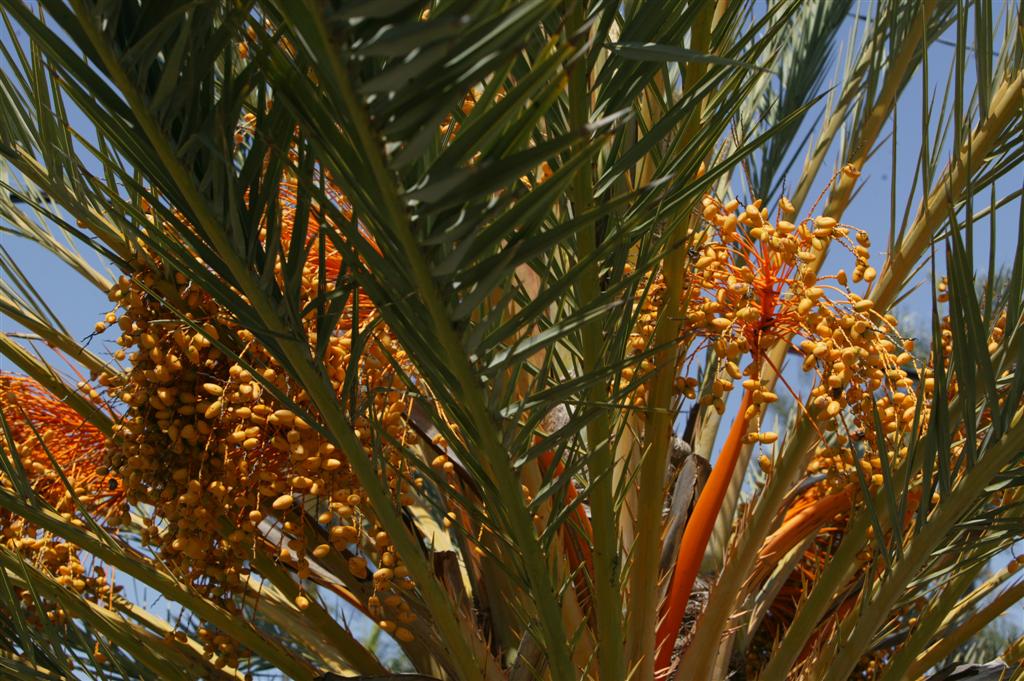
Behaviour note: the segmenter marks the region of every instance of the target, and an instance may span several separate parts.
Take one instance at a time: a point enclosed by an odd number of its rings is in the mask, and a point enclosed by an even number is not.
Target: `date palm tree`
[[[0,223],[7,234],[34,242],[111,300],[94,330],[68,329],[37,290],[41,272],[0,249],[0,310],[18,329],[0,333],[0,351],[19,371],[0,375],[0,668],[9,678],[216,679],[238,678],[504,680],[794,679],[1024,678],[1022,640],[983,660],[974,646],[1024,595],[1011,551],[1024,529],[1024,216],[1019,185],[1024,144],[1024,16],[1019,2],[925,0],[626,1],[305,0],[193,1],[0,0],[6,34],[0,45]],[[843,218],[860,190],[890,195],[889,232],[848,224]],[[931,339],[912,339],[893,310],[924,282]],[[869,178],[871,158],[904,155],[913,147],[913,178]],[[948,81],[928,62],[950,56]]]

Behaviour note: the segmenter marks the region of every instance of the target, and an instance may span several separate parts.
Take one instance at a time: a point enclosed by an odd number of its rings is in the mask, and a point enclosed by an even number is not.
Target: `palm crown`
[[[435,679],[872,678],[919,678],[951,658],[973,661],[966,643],[1024,593],[1002,555],[1020,535],[1023,259],[1019,229],[997,227],[1021,193],[1012,183],[1022,152],[1024,74],[1019,4],[879,1],[862,17],[851,2],[492,2],[383,0],[220,3],[7,1],[0,86],[5,230],[39,243],[110,298],[111,311],[95,330],[121,347],[101,354],[60,325],[17,263],[5,257],[0,309],[30,334],[0,334],[0,351],[24,373],[4,376],[0,525],[0,667],[20,678],[231,678],[265,674],[304,679],[381,675],[404,668]],[[918,174],[893,217],[883,260],[868,233],[843,219],[877,148],[903,138],[899,104],[946,36],[954,59],[950,87],[941,102],[923,97]],[[930,343],[910,338],[894,308],[929,269],[935,284]],[[997,284],[995,258],[975,243],[991,231],[1015,243],[1009,274]],[[70,381],[30,348],[35,342],[69,359],[82,378]],[[772,428],[766,412],[784,394],[796,402],[788,428]],[[148,609],[123,588],[126,579],[155,592],[174,609]],[[1020,641],[992,664],[1020,676]],[[831,58],[849,30],[844,59]],[[989,269],[976,287],[976,261]]]

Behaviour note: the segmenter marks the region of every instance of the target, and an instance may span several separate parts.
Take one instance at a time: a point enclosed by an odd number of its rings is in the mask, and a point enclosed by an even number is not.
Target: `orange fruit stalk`
[[[708,480],[696,503],[693,513],[686,526],[680,545],[670,587],[656,635],[656,660],[655,669],[662,675],[669,666],[676,638],[681,626],[687,603],[718,514],[731,480],[749,426],[748,409],[752,404],[752,392],[745,389],[739,411]]]

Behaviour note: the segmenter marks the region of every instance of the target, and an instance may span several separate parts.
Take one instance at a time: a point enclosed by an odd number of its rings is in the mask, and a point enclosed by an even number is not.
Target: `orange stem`
[[[593,559],[589,544],[580,537],[571,525],[562,529],[563,545],[571,569],[576,573],[574,581],[579,602],[587,609],[589,608],[589,582],[593,574]],[[592,540],[593,534],[591,523],[582,505],[576,505],[573,514],[575,521],[575,529],[583,534],[587,539]],[[554,453],[549,451],[540,454],[539,463],[543,474],[551,469],[554,459]],[[578,495],[574,482],[570,480],[566,489],[565,500],[566,504],[572,504]],[[560,462],[554,465],[554,476],[564,475],[564,465]],[[578,569],[583,565],[587,574],[580,574]]]
[[[708,480],[695,505],[693,513],[686,526],[680,544],[670,589],[664,607],[664,612],[657,630],[655,668],[659,674],[664,674],[670,664],[675,641],[681,626],[688,600],[721,506],[728,488],[740,454],[749,423],[746,413],[752,402],[752,393],[748,390],[743,394],[738,413]]]

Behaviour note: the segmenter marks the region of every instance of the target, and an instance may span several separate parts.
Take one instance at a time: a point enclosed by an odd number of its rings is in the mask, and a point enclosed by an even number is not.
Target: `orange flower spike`
[[[751,391],[745,389],[738,413],[709,478],[697,501],[681,540],[671,584],[665,604],[665,611],[659,623],[656,636],[657,648],[655,670],[663,674],[670,664],[675,639],[680,629],[688,600],[719,511],[732,477],[749,425],[748,408],[753,404]]]
[[[74,486],[83,488],[90,497],[90,510],[99,511],[117,508],[123,500],[123,487],[115,477],[100,472],[106,447],[106,440],[102,432],[35,381],[25,376],[4,373],[0,375],[0,400],[14,440],[34,488],[47,502],[59,508],[68,500],[67,491],[62,480],[52,472],[51,455]]]
[[[298,199],[298,185],[293,181],[284,181],[279,188],[279,199],[282,211],[280,240],[283,246],[287,249],[290,245]],[[320,248],[313,242],[318,238],[323,213],[314,212],[309,215],[307,226],[307,265],[314,273],[319,268]],[[332,282],[340,275],[343,257],[342,253],[338,251],[331,239],[325,239],[323,247],[324,267],[328,281]],[[347,220],[351,220],[353,215],[352,205],[337,186],[328,180],[326,190],[327,195],[340,209],[343,217]],[[380,254],[381,250],[369,234],[360,229],[360,234],[369,246]]]
[[[779,528],[767,538],[758,553],[758,566],[754,569],[755,576],[751,578],[752,583],[760,580],[763,571],[774,565],[788,552],[810,534],[819,531],[823,525],[836,515],[849,509],[853,503],[854,486],[851,484],[839,492],[821,497],[802,507],[795,513],[787,515],[786,519]]]

